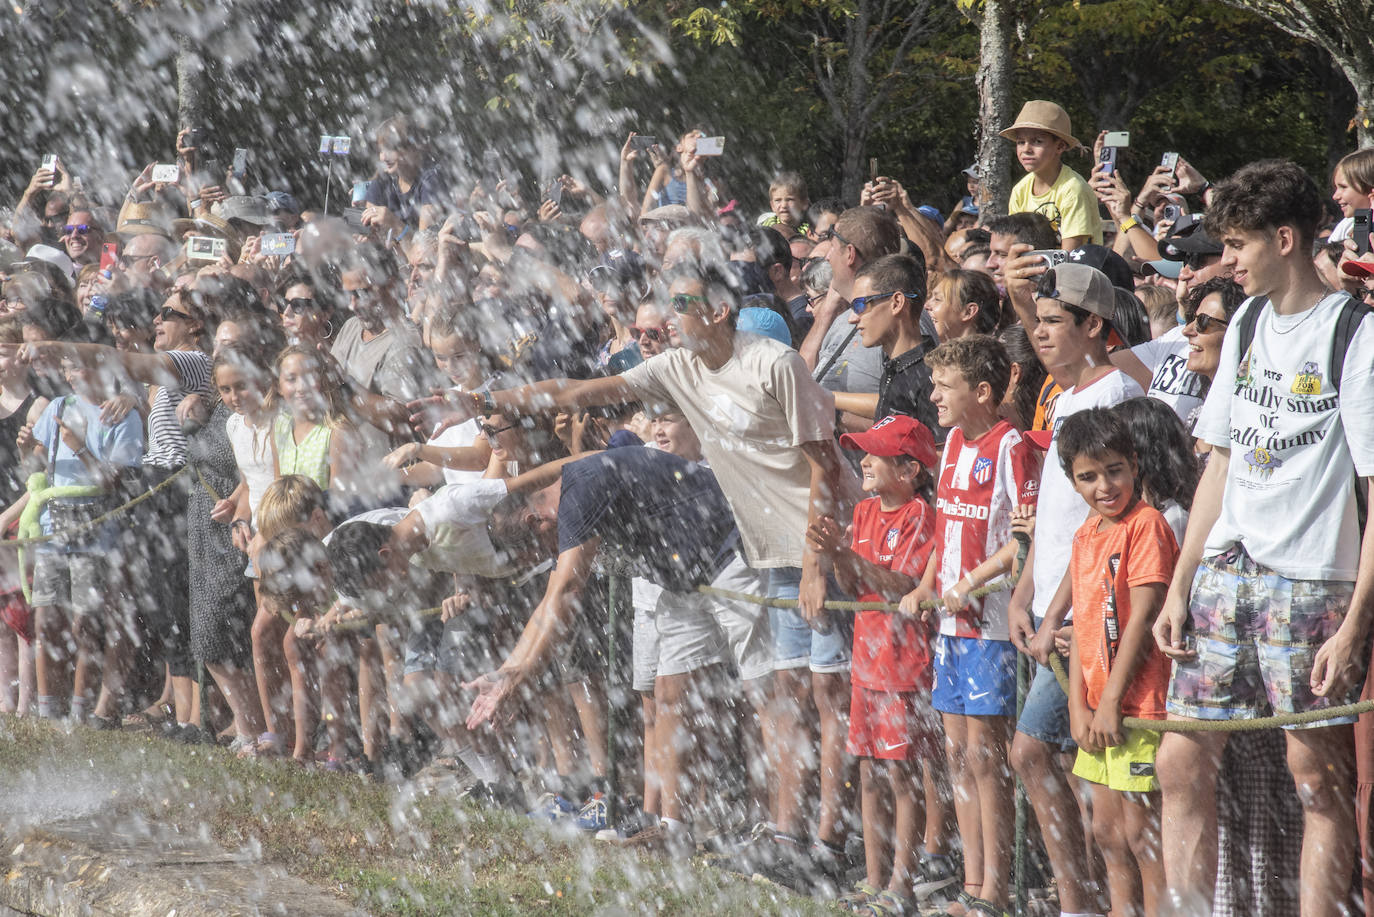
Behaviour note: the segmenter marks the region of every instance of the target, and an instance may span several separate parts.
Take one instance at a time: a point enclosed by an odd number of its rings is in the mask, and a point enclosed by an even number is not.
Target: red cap
[[[1344,273],[1350,276],[1362,278],[1367,278],[1374,275],[1374,255],[1367,254],[1360,260],[1351,260],[1342,264],[1341,268]]]
[[[841,436],[840,443],[844,448],[861,450],[873,455],[888,457],[906,455],[918,461],[926,468],[933,468],[938,459],[932,432],[922,423],[907,415],[889,415],[876,423],[865,433],[848,433]]]

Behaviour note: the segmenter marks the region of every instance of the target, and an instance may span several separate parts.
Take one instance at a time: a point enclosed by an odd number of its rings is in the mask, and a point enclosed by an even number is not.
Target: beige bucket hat
[[[1042,100],[1031,100],[1024,104],[1014,124],[999,132],[999,136],[1011,140],[1015,140],[1013,132],[1019,129],[1032,129],[1044,131],[1065,141],[1071,149],[1077,149],[1083,146],[1073,135],[1070,117],[1061,106],[1053,102]]]

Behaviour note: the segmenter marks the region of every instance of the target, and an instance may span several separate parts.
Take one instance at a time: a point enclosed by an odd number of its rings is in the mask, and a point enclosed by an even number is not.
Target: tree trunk
[[[1355,72],[1346,68],[1345,73],[1354,88],[1357,100],[1354,117],[1358,148],[1374,147],[1374,72]]]
[[[206,127],[205,85],[206,81],[205,64],[189,35],[178,34],[178,49],[176,59],[176,69],[178,92],[178,129]]]
[[[848,53],[845,60],[844,112],[842,169],[841,180],[841,198],[847,206],[857,205],[866,177],[862,163],[869,132],[868,126],[861,123],[871,90],[871,75],[869,71],[873,40],[869,33],[871,17],[871,0],[860,0],[846,26]]]
[[[980,213],[983,217],[1005,214],[1011,189],[1010,169],[1013,157],[1011,145],[997,133],[1012,123],[1011,88],[1013,69],[1011,56],[1012,24],[1008,0],[984,0],[980,45],[980,60],[976,81],[979,99],[978,147],[977,168],[982,186]]]

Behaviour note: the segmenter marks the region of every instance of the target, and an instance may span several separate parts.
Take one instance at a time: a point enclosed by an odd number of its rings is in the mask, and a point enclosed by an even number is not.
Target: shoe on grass
[[[688,858],[695,852],[695,844],[689,831],[683,828],[670,828],[661,823],[645,829],[629,837],[615,841],[616,846],[627,850],[664,855],[675,858]]]
[[[554,823],[564,822],[575,820],[580,811],[577,805],[560,795],[553,793],[544,793],[537,801],[532,809],[525,814],[532,819]]]

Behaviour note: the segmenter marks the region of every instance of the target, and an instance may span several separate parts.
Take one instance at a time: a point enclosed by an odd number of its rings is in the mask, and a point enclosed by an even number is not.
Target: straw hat
[[[1041,100],[1032,100],[1024,104],[1014,124],[1008,128],[1001,131],[998,135],[1009,140],[1015,140],[1014,132],[1020,129],[1028,129],[1044,131],[1066,142],[1072,150],[1079,148],[1083,145],[1073,136],[1070,117],[1060,106],[1052,102]]]
[[[137,202],[126,201],[121,209],[116,226],[116,234],[124,241],[141,234],[156,234],[171,238],[172,234],[172,224],[176,216],[168,207],[156,202]]]

